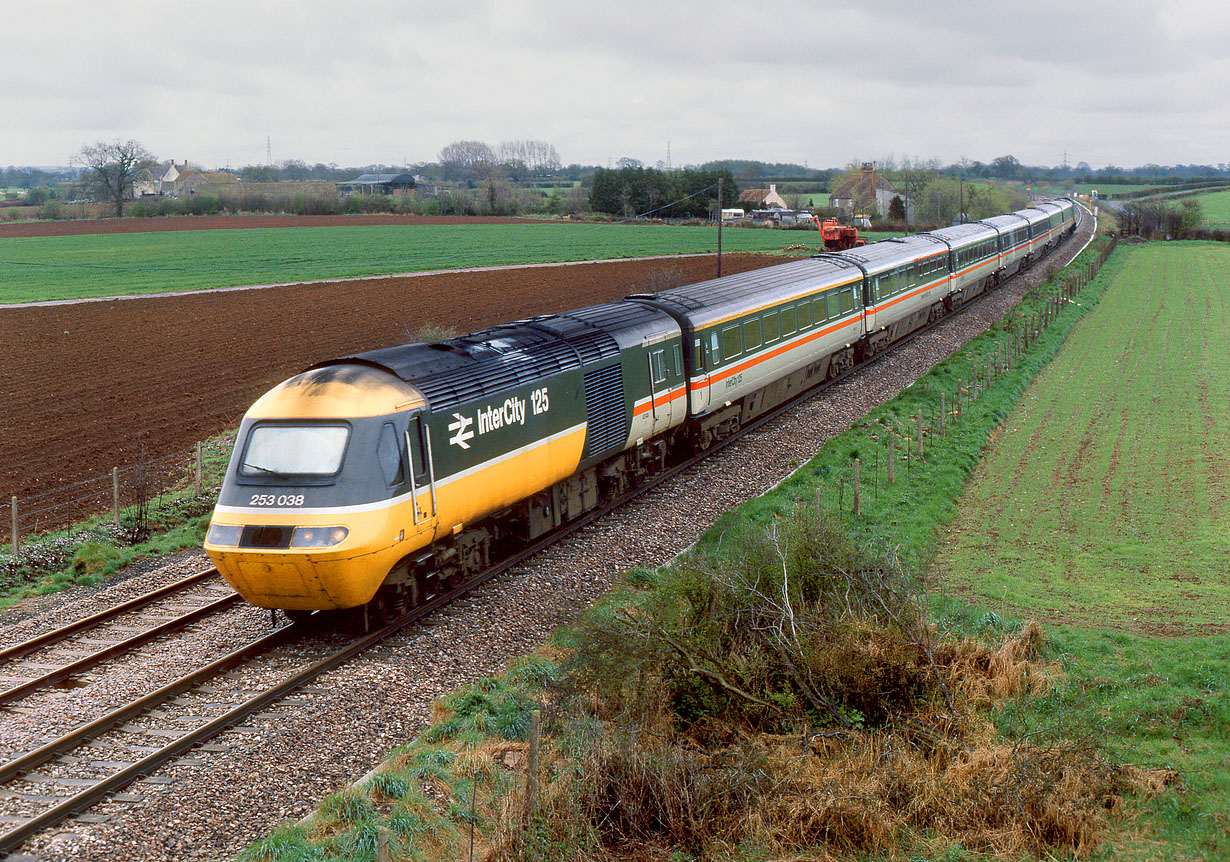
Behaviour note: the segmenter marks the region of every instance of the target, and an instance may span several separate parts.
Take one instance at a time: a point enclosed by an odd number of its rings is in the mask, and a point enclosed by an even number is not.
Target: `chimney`
[[[775,183],[771,183],[769,187],[770,194],[772,194],[776,192],[776,187]]]

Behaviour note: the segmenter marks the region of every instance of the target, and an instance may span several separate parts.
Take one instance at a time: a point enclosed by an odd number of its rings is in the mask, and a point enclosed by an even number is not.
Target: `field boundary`
[[[160,298],[204,295],[276,288],[429,276],[528,269],[546,267],[575,266],[590,264],[623,263],[637,261],[668,260],[716,256],[716,252],[571,261],[497,265],[370,275],[270,283],[189,290],[67,299],[17,303],[0,303],[0,312],[7,309],[50,307],[122,300],[144,300]],[[736,251],[731,254],[767,254],[767,252],[748,252]]]

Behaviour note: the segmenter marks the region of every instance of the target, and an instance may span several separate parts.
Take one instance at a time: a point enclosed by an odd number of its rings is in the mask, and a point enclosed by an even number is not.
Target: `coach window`
[[[650,364],[652,371],[652,383],[656,385],[664,382],[666,378],[665,363],[665,349],[650,352]]]
[[[796,331],[796,312],[794,306],[790,306],[781,310],[781,328],[783,337],[789,335]]]
[[[853,292],[853,288],[847,287],[841,290],[840,295],[840,308],[843,315],[853,310],[854,305]]]
[[[764,340],[766,344],[776,341],[780,335],[780,325],[778,312],[771,312],[763,315],[763,320]]]
[[[682,351],[681,344],[677,343],[673,345],[672,351],[674,362],[674,374],[681,377],[684,373],[684,366],[682,356]]]
[[[745,349],[750,352],[759,347],[761,343],[761,332],[760,321],[756,318],[745,323],[743,328],[744,341]]]
[[[838,294],[839,290],[832,290],[827,293],[825,299],[827,307],[827,319],[834,320],[841,316]]]
[[[725,360],[731,359],[737,356],[742,352],[738,325],[725,327],[722,331],[722,359]]]
[[[810,302],[805,300],[799,303],[797,307],[798,321],[798,326],[800,330],[804,330],[810,327],[812,322],[812,314],[811,316],[812,307]]]

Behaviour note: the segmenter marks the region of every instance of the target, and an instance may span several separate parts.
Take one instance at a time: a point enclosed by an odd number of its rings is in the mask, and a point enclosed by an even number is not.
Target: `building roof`
[[[831,194],[831,199],[852,199],[856,197],[867,200],[874,198],[876,190],[881,190],[897,193],[895,186],[880,174],[872,170],[864,169],[861,176],[848,180],[840,185]]]
[[[415,179],[413,175],[404,173],[396,174],[363,174],[353,180],[343,181],[340,185],[372,185],[395,184],[405,184],[414,185]]]

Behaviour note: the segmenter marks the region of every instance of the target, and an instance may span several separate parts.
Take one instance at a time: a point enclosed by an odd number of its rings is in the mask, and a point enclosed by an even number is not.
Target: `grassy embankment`
[[[0,243],[0,304],[342,278],[465,267],[610,259],[715,252],[717,228],[705,226],[587,225],[563,224],[299,227],[2,239]],[[819,237],[808,232],[742,228],[723,230],[723,251],[772,253],[802,244],[819,246]]]
[[[1040,698],[1032,680],[1038,668],[1000,656],[1010,673],[994,682],[1000,697],[987,712],[1001,740],[1011,746],[1007,770],[974,781],[976,794],[965,801],[961,778],[945,774],[937,787],[894,765],[903,744],[932,751],[943,740],[910,738],[917,719],[898,715],[897,737],[880,735],[874,768],[885,781],[869,781],[837,799],[815,787],[788,819],[792,823],[823,821],[810,849],[871,859],[905,852],[913,858],[1016,858],[1022,851],[1082,855],[1099,843],[1117,858],[1212,858],[1226,846],[1225,791],[1230,706],[1227,702],[1227,641],[1224,633],[1202,638],[1163,638],[1124,630],[1120,620],[1140,590],[1154,595],[1152,583],[1118,583],[1111,571],[1086,570],[1087,589],[1105,601],[1084,617],[1085,626],[1059,626],[1046,596],[1017,588],[1020,580],[992,584],[981,597],[965,588],[974,602],[931,599],[943,626],[984,636],[1017,630],[1021,624],[1001,617],[1008,610],[1047,621],[1050,655],[1064,665]],[[939,366],[854,429],[829,442],[821,453],[775,490],[723,518],[701,538],[699,553],[728,559],[727,587],[757,548],[773,570],[776,544],[765,545],[763,535],[788,536],[791,523],[819,498],[822,509],[843,511],[844,525],[858,545],[894,549],[910,569],[928,565],[940,547],[939,530],[959,513],[958,500],[988,441],[1014,438],[1000,422],[1011,416],[1032,381],[1058,352],[1061,356],[1038,384],[1039,389],[1075,375],[1068,363],[1084,354],[1083,339],[1109,330],[1127,338],[1145,327],[1124,315],[1121,304],[1150,320],[1160,311],[1131,301],[1140,291],[1137,258],[1124,251],[1070,302],[1058,307],[1054,322],[987,389],[986,357],[1004,355],[1039,306],[1029,301],[1007,320]],[[440,721],[399,753],[366,785],[330,796],[311,825],[284,829],[244,854],[257,859],[324,858],[373,846],[382,827],[395,847],[415,846],[432,858],[457,850],[464,838],[463,823],[475,817],[481,848],[493,837],[503,841],[504,858],[546,858],[587,841],[601,847],[613,822],[626,827],[626,815],[600,817],[600,822],[536,820],[528,831],[517,824],[519,778],[503,766],[523,754],[528,708],[545,700],[557,733],[552,774],[554,804],[575,814],[582,805],[559,800],[591,798],[593,769],[645,786],[652,771],[659,788],[696,747],[695,735],[647,760],[636,760],[634,745],[611,752],[598,744],[611,733],[610,708],[602,686],[581,692],[583,732],[562,733],[560,679],[568,676],[549,655],[518,663],[505,679],[482,681],[440,703]],[[774,761],[743,733],[734,735],[745,741],[706,760],[711,782],[676,782],[660,803],[648,835],[661,841],[701,795],[713,800],[713,781],[728,789],[717,795],[723,814]],[[707,604],[702,580],[687,563],[673,570],[632,574],[634,584],[655,585],[627,620],[658,620],[662,606],[699,609],[692,626],[703,629],[724,612],[710,580]],[[699,852],[739,858],[779,858],[781,833],[767,829],[770,813],[763,807],[754,824],[769,843],[707,844],[713,835],[684,823],[684,846],[676,843],[673,858],[691,859]],[[1146,253],[1168,256],[1170,286],[1151,293],[1154,298],[1191,296],[1193,282],[1215,295],[1216,280],[1206,271],[1180,271],[1180,262],[1199,255],[1224,255],[1221,249],[1173,245]],[[1215,619],[1224,578],[1224,544],[1203,550],[1211,582],[1191,620]],[[675,721],[706,712],[706,699],[696,687],[676,688],[667,708]],[[620,696],[643,706],[641,692],[660,667],[642,664],[625,679]],[[589,616],[579,629],[600,630],[618,617],[620,601],[637,601],[624,594]],[[1143,363],[1168,361],[1168,343],[1135,341],[1130,356]],[[1041,498],[1002,511],[1019,510],[1018,518],[1037,518],[1041,536],[1054,507]],[[862,514],[851,516],[851,457],[862,458]],[[770,717],[791,708],[790,693],[769,689],[763,705]],[[1166,431],[1174,448],[1183,449],[1184,423],[1163,422],[1145,428]],[[1010,479],[987,470],[970,487],[1012,488]],[[872,715],[842,701],[834,715],[872,724]],[[992,799],[1004,800],[988,829],[972,823]],[[921,409],[925,425],[924,455],[908,454],[917,442],[912,424]],[[895,440],[896,484],[886,485],[887,440]],[[1116,493],[1141,492],[1153,475],[1146,469]],[[1082,449],[1083,437],[1054,449],[1069,461]],[[444,811],[418,790],[426,784],[449,801]],[[612,783],[610,801],[645,802]],[[1158,401],[1182,397],[1182,386],[1152,390]],[[1093,773],[1127,783],[1079,787]],[[721,724],[712,707],[724,714],[737,697],[710,705],[707,721]],[[727,673],[756,673],[756,667],[730,668],[721,653],[710,667],[725,667]],[[950,415],[942,435],[936,422],[942,392]],[[1109,285],[1112,294],[1085,323],[1077,325]],[[837,726],[825,733],[822,720],[818,737],[837,738],[852,732]],[[945,571],[954,572],[959,552],[945,550]],[[1078,795],[1065,801],[1044,794],[1066,787]],[[1167,789],[1159,785],[1173,776],[1170,765],[1179,767],[1180,783]],[[1079,426],[1054,410],[1050,418],[1060,427]],[[972,403],[974,370],[981,376],[979,399]],[[563,652],[578,642],[574,633],[558,641]],[[963,389],[961,416],[952,412],[958,389]],[[1076,327],[1072,347],[1060,353],[1066,335]],[[1039,487],[1056,485],[1044,467]],[[1215,377],[1218,369],[1204,365],[1198,374]],[[1113,371],[1103,388],[1112,389],[1120,375]],[[1109,547],[1107,533],[1087,537]],[[1136,793],[1139,802],[1122,806],[1121,799]],[[689,633],[683,629],[672,636],[687,644]],[[1023,675],[1024,685],[1013,686],[1012,675]],[[798,788],[776,784],[775,794]],[[618,651],[628,640],[607,641]],[[982,748],[965,756],[986,759]],[[1161,448],[1150,446],[1138,463]],[[1136,764],[1143,769],[1121,768],[1115,764]],[[794,843],[789,853],[809,850]],[[477,790],[477,807],[467,806]],[[834,699],[848,694],[831,689]]]

